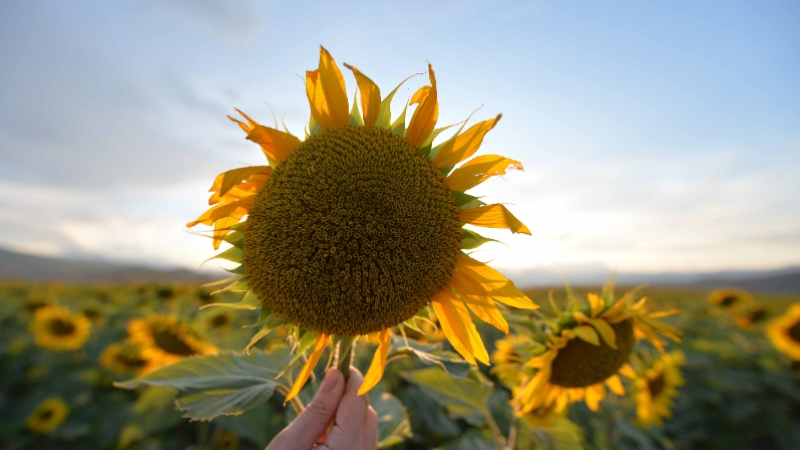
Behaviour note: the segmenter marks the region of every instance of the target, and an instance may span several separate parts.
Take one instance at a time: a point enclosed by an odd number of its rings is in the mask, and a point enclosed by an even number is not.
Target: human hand
[[[363,375],[355,368],[351,367],[349,377],[345,384],[342,372],[335,368],[329,369],[319,389],[304,411],[287,427],[278,434],[265,450],[376,450],[378,439],[377,433],[378,415],[369,404],[367,395],[358,396],[357,392],[363,381]],[[323,436],[332,420],[334,420],[333,426],[327,434],[324,444],[316,445],[317,441]]]

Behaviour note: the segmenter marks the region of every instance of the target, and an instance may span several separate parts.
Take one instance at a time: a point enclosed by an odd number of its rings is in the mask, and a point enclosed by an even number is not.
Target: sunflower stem
[[[353,348],[355,344],[356,338],[355,336],[349,336],[347,337],[342,337],[338,343],[336,361],[337,359],[337,368],[343,373],[345,383],[348,379],[350,371],[349,369],[352,363],[353,357]]]

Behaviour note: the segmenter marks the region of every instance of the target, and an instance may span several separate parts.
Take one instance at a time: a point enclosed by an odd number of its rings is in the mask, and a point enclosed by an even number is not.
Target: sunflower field
[[[364,374],[358,389],[378,415],[378,448],[417,449],[663,449],[800,448],[800,303],[791,298],[753,295],[733,288],[708,293],[615,286],[613,280],[591,289],[524,290],[473,254],[480,246],[497,241],[478,233],[483,227],[526,235],[532,232],[501,202],[492,203],[472,190],[488,179],[524,168],[520,162],[492,153],[474,156],[503,116],[440,126],[437,76],[429,62],[424,84],[410,96],[400,114],[392,115],[391,101],[407,78],[385,96],[378,85],[352,65],[344,64],[356,80],[352,104],[341,68],[325,48],[320,48],[319,68],[305,72],[305,92],[311,114],[303,134],[263,125],[243,112],[231,119],[264,156],[263,165],[224,169],[211,183],[209,202],[186,227],[202,225],[217,259],[227,261],[229,278],[206,285],[139,285],[95,286],[7,283],[0,286],[0,383],[0,444],[1,448],[158,449],[260,449],[307,407],[327,369],[338,368],[347,377],[352,364]]]
[[[464,361],[443,337],[436,317],[417,321],[419,326],[391,336],[392,345],[382,379],[367,395],[379,415],[381,448],[405,449],[441,448],[446,449],[665,449],[800,448],[800,364],[791,361],[800,344],[796,339],[800,321],[795,298],[730,292],[715,293],[645,289],[653,310],[681,310],[663,321],[681,332],[680,343],[670,342],[662,352],[647,339],[638,342],[625,366],[613,380],[576,396],[554,394],[556,402],[526,411],[519,394],[542,364],[525,365],[536,357],[543,319],[567,311],[568,296],[589,306],[590,298],[604,295],[599,289],[525,291],[529,297],[544,305],[539,311],[504,311],[512,330],[508,335],[486,323],[476,326],[494,364],[474,366]],[[0,447],[6,449],[39,448],[124,449],[263,449],[277,432],[287,425],[313,394],[324,368],[322,363],[293,402],[284,405],[285,396],[303,361],[292,361],[289,345],[304,346],[303,340],[287,343],[285,328],[279,327],[258,339],[258,312],[247,308],[205,308],[211,301],[208,288],[185,285],[94,286],[9,283],[0,284]],[[367,336],[355,343],[353,364],[366,373],[379,339]],[[591,354],[560,376],[585,377],[591,374]],[[235,303],[240,295],[226,292],[214,296],[214,301]],[[330,348],[320,358],[331,364]],[[624,345],[618,328],[616,347]],[[602,400],[588,392],[603,390]],[[249,356],[241,351],[250,344]],[[568,403],[558,412],[560,401]]]

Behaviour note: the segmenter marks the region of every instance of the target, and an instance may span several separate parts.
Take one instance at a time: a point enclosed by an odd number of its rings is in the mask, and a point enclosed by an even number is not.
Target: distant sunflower
[[[179,322],[177,318],[169,316],[152,315],[143,319],[134,319],[128,325],[128,344],[141,347],[140,358],[150,361],[158,367],[171,364],[189,356],[213,354],[218,352],[217,348],[207,343],[189,329],[188,325]]]
[[[205,328],[220,331],[226,331],[231,329],[232,323],[235,317],[231,311],[223,310],[217,310],[212,314],[208,315],[203,318],[203,324]]]
[[[600,401],[606,396],[606,386],[619,395],[624,395],[625,391],[618,374],[632,371],[627,362],[637,340],[646,338],[663,352],[663,344],[656,334],[656,331],[675,341],[679,341],[679,331],[654,319],[678,313],[678,310],[648,313],[645,305],[646,297],[634,302],[633,295],[627,294],[618,301],[614,301],[613,288],[609,282],[601,296],[588,294],[588,306],[582,307],[574,294],[570,294],[571,300],[566,312],[560,312],[555,320],[548,322],[548,329],[536,338],[542,343],[540,354],[525,361],[526,376],[521,388],[511,401],[517,415],[556,405],[555,412],[562,412],[569,402],[584,401],[591,410],[596,411]]]
[[[753,329],[756,325],[765,321],[768,316],[766,309],[761,304],[754,304],[747,307],[741,312],[737,314],[734,319],[734,323],[740,328],[747,330]]]
[[[70,351],[79,349],[88,341],[92,322],[82,315],[74,314],[65,308],[54,306],[46,306],[36,310],[31,325],[31,329],[34,335],[34,340],[38,346],[57,351]]]
[[[26,427],[37,433],[44,434],[48,434],[54,431],[63,424],[67,417],[69,412],[69,408],[65,401],[60,397],[49,397],[37,406],[34,411],[27,416],[25,421]]]
[[[634,381],[636,390],[635,397],[637,416],[640,423],[644,425],[662,425],[662,419],[671,417],[671,410],[674,403],[674,399],[678,394],[677,388],[684,384],[680,368],[684,363],[684,355],[680,350],[661,354],[651,367],[642,374],[635,377]]]
[[[292,326],[292,336],[310,343],[312,351],[286,399],[294,397],[304,385],[330,340],[350,343],[356,336],[379,332],[379,344],[359,393],[367,392],[380,381],[386,362],[392,328],[408,322],[430,304],[452,346],[470,363],[490,361],[469,312],[507,333],[509,328],[495,301],[517,308],[536,309],[536,305],[500,273],[463,253],[490,240],[462,227],[467,224],[529,234],[529,230],[501,204],[487,205],[465,192],[489,178],[523,166],[517,161],[493,154],[471,158],[502,116],[479,122],[463,132],[465,122],[453,136],[435,147],[432,142],[446,127],[435,129],[439,114],[438,89],[433,69],[428,65],[429,84],[414,92],[409,104],[418,106],[406,126],[406,109],[394,122],[391,118],[390,103],[400,86],[382,99],[379,87],[356,68],[345,64],[355,77],[361,99],[350,107],[342,73],[330,54],[321,47],[318,69],[306,72],[305,84],[311,115],[304,141],[286,131],[261,125],[243,113],[244,122],[230,117],[263,150],[268,164],[225,171],[215,179],[209,204],[215,205],[187,226],[212,225],[214,249],[224,240],[235,246],[218,256],[238,263],[230,290],[249,291],[277,321]]]
[[[215,443],[214,450],[237,450],[239,447],[239,439],[236,434],[229,430],[225,430],[220,434]]]
[[[121,375],[130,375],[137,376],[148,372],[154,369],[154,361],[145,357],[140,347],[121,344],[109,344],[102,353],[100,357],[100,366]]]
[[[800,303],[794,303],[788,310],[786,314],[773,321],[769,326],[767,332],[769,338],[775,348],[781,352],[787,355],[793,360],[800,361]]]
[[[744,290],[736,288],[724,288],[722,289],[717,289],[711,293],[709,299],[714,304],[722,307],[729,308],[753,302],[752,296]]]

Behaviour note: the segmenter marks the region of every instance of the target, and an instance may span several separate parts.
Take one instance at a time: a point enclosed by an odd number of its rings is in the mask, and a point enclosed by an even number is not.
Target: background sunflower
[[[637,418],[642,425],[661,425],[663,419],[671,417],[674,399],[678,394],[677,389],[685,383],[681,373],[680,367],[684,365],[685,361],[683,353],[679,351],[674,351],[663,353],[649,366],[634,378],[635,390],[635,397]]]
[[[91,323],[85,316],[73,313],[67,308],[55,306],[45,306],[36,310],[31,326],[36,344],[54,351],[70,351],[79,349],[86,343],[89,338]]]
[[[39,404],[25,419],[25,423],[28,428],[36,433],[47,434],[51,433],[61,426],[66,419],[69,413],[69,407],[65,401],[59,397],[49,397]]]

